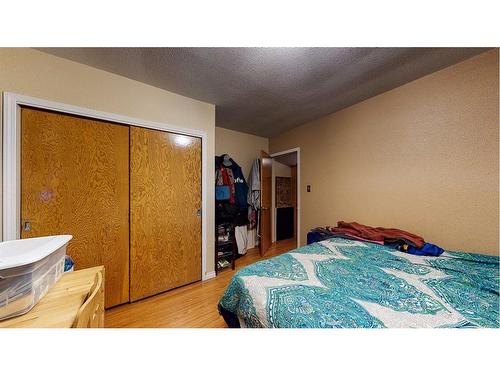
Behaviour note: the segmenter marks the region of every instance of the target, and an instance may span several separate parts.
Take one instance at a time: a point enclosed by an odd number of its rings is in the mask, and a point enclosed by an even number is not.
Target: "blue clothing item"
[[[64,268],[64,272],[67,272],[73,269],[74,265],[74,261],[72,259],[69,255],[66,255],[65,258]]]
[[[234,187],[235,185],[235,202],[237,206],[246,210],[248,205],[247,201],[248,187],[246,183],[247,182],[235,182]]]
[[[234,202],[238,207],[246,212],[248,205],[247,200],[248,190],[248,186],[242,171],[241,167],[231,158],[228,159],[229,164],[225,165],[224,162],[224,157],[226,154],[215,157],[215,162],[216,170],[221,167],[231,170],[233,179],[232,183],[234,184]],[[226,200],[226,192],[221,189],[218,193],[216,188],[216,194],[220,194],[218,200]],[[222,184],[217,186],[223,186]]]
[[[237,206],[246,210],[248,203],[247,204],[248,187],[240,166],[231,159],[232,164],[230,168],[232,171],[234,180],[235,196],[235,202]]]
[[[432,256],[436,256],[436,257],[440,255],[444,252],[444,250],[436,245],[429,243],[425,243],[425,245],[421,248],[420,249],[410,245],[408,246],[407,253],[415,255]]]
[[[332,235],[334,234],[330,234],[325,231],[318,228],[312,230],[307,233],[307,245],[309,245],[313,243],[322,241],[336,236]]]
[[[323,239],[321,233],[312,231],[311,231],[307,233],[307,245],[309,245],[313,243],[321,241]]]

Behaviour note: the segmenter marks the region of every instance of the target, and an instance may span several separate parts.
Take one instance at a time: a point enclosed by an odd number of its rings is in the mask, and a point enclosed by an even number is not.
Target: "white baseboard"
[[[202,277],[202,281],[208,280],[215,277],[216,275],[215,271],[213,271],[205,273],[204,277]]]

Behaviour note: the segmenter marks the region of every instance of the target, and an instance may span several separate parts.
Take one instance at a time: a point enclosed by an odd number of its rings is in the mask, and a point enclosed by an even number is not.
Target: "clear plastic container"
[[[64,266],[67,244],[73,236],[67,235],[53,236],[11,241],[0,243],[0,320],[24,314],[33,308],[36,304],[60,278],[64,271]]]

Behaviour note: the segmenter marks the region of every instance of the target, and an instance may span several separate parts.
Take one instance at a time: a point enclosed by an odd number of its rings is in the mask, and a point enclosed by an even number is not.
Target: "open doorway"
[[[264,211],[262,212],[268,214],[270,220],[262,220],[262,224],[269,228],[262,228],[261,233],[262,236],[269,236],[268,240],[261,238],[266,248],[273,245],[279,246],[280,243],[293,242],[298,248],[300,244],[300,148],[295,148],[269,155],[265,158],[267,173],[263,173],[268,178],[263,178],[263,186],[262,196]],[[267,249],[261,248],[263,254]],[[264,203],[266,195],[268,203]],[[269,190],[268,194],[263,190]],[[263,188],[267,185],[267,189]],[[267,212],[267,207],[270,208]]]

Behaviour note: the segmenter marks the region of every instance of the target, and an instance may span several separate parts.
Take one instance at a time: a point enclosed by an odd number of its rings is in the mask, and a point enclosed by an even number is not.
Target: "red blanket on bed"
[[[417,235],[398,229],[393,228],[373,227],[368,226],[355,222],[347,223],[343,221],[339,221],[336,227],[330,229],[331,232],[340,234],[344,234],[348,236],[355,236],[376,241],[382,241],[390,243],[397,242],[403,242],[414,246],[420,248],[424,246],[425,242],[423,238]]]

